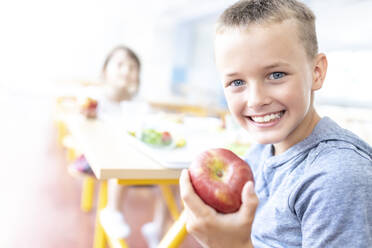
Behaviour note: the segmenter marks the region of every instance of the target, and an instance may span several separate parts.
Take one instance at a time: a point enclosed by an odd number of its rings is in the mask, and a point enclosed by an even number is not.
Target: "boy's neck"
[[[308,114],[306,116],[302,122],[290,135],[290,137],[288,137],[287,141],[278,143],[277,144],[273,144],[274,148],[274,155],[278,155],[283,153],[291,147],[296,144],[300,142],[309,136],[321,118],[320,117],[313,107],[311,107]]]

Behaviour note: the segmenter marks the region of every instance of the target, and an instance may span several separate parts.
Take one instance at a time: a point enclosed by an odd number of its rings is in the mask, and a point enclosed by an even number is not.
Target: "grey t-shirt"
[[[247,155],[247,161],[252,168],[255,180],[255,189],[260,201],[252,228],[252,240],[255,247],[313,247],[372,247],[372,148],[354,134],[340,127],[329,118],[325,117],[320,120],[311,135],[282,154],[273,156],[273,145],[258,145],[253,147]]]

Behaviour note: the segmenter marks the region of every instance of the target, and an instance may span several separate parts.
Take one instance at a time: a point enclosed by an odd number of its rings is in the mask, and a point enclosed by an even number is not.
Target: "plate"
[[[137,138],[128,134],[128,142],[134,147],[153,159],[157,161],[164,167],[168,168],[181,169],[188,168],[193,159],[200,153],[205,150],[213,148],[221,147],[218,142],[212,142],[211,143],[212,139],[202,139],[195,137],[190,137],[186,140],[186,144],[184,147],[178,148],[170,146],[171,147],[154,147],[145,143],[141,141]]]

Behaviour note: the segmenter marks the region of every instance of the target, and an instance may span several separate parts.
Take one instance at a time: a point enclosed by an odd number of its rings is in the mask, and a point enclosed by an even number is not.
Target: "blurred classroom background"
[[[132,48],[139,56],[142,63],[140,95],[146,100],[170,103],[184,103],[225,109],[226,105],[213,60],[213,24],[223,9],[235,2],[231,0],[138,0],[134,1],[124,0],[74,0],[56,1],[36,0],[32,1],[16,0],[0,2],[0,148],[1,154],[0,193],[2,197],[0,208],[0,218],[3,223],[0,228],[0,247],[91,247],[94,228],[94,213],[85,214],[79,211],[81,184],[69,176],[66,170],[65,153],[57,146],[55,128],[52,120],[55,97],[73,92],[77,84],[95,82],[99,76],[103,61],[108,51],[117,45],[124,44]],[[320,51],[327,54],[329,61],[329,69],[323,89],[316,95],[316,104],[321,114],[331,116],[343,126],[350,129],[372,144],[372,83],[369,66],[372,59],[372,0],[304,0],[314,11],[317,16],[317,27]],[[131,223],[139,216],[141,224],[151,219],[151,196],[139,200],[134,197],[129,199],[126,206],[134,213]],[[130,247],[144,247],[144,241],[139,235],[129,240]]]

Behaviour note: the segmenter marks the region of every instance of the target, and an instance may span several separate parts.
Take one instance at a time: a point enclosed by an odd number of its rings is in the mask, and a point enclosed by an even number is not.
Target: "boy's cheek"
[[[232,114],[234,111],[234,107],[235,105],[233,101],[227,97],[226,96],[226,100],[228,108]]]
[[[232,94],[228,94],[227,92],[226,97],[227,104],[231,112],[236,112],[240,111],[244,104],[242,100],[237,96],[235,95],[234,97]]]
[[[235,97],[234,99],[233,95],[229,90],[225,89],[224,92],[227,103],[231,105],[235,100]]]

